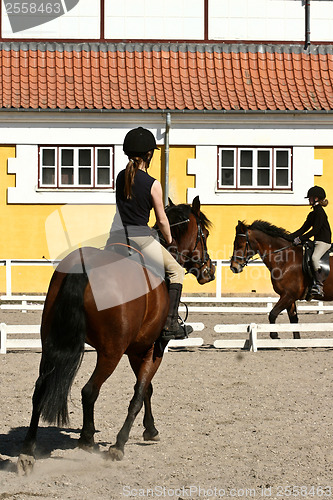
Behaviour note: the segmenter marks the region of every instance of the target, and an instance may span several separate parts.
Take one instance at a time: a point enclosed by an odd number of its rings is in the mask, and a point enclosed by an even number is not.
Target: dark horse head
[[[172,236],[177,243],[177,246],[173,246],[169,248],[170,252],[181,265],[185,268],[187,272],[194,275],[200,284],[206,283],[215,279],[215,267],[210,258],[207,248],[207,240],[211,223],[207,218],[200,210],[200,201],[198,196],[193,200],[192,205],[184,204],[174,205],[169,198],[169,204],[166,208],[166,213],[169,220]]]
[[[289,232],[268,222],[261,220],[255,220],[251,225],[247,225],[242,221],[238,221],[234,243],[233,254],[230,263],[230,268],[233,273],[240,273],[253,257],[258,253],[261,255],[269,255],[271,251],[276,252],[273,247],[276,242],[279,246],[283,246],[283,242],[281,245],[281,239],[290,241],[290,237]],[[263,234],[259,240],[253,236],[253,231],[258,231]]]

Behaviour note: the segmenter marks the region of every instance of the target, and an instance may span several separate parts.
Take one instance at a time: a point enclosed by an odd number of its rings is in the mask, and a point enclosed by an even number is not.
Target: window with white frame
[[[218,179],[217,186],[219,190],[228,189],[241,190],[243,189],[284,190],[292,188],[292,148],[288,147],[258,147],[254,148],[246,147],[218,147]]]
[[[39,148],[39,172],[38,187],[43,188],[55,188],[59,189],[82,188],[93,188],[97,189],[110,188],[114,188],[114,151],[112,146],[56,146],[43,146]]]

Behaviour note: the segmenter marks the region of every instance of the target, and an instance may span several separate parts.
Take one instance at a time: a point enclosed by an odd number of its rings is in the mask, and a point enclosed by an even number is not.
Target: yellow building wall
[[[54,259],[73,248],[87,244],[101,248],[105,243],[115,210],[114,205],[91,205],[87,206],[59,205],[21,205],[7,204],[7,188],[15,186],[15,175],[7,174],[7,159],[15,156],[15,146],[1,146],[0,151],[0,221],[2,232],[0,243],[0,259]],[[296,230],[303,222],[310,210],[305,201],[305,206],[277,206],[203,205],[202,210],[213,223],[208,240],[208,249],[212,259],[231,259],[235,228],[239,219],[251,223],[257,219],[263,219],[291,231]],[[249,266],[241,273],[235,276],[226,266],[222,270],[222,294],[274,294],[267,271],[265,267]],[[187,160],[195,157],[195,147],[191,146],[170,147],[169,196],[175,204],[186,202],[187,189],[195,186],[195,177],[187,175]],[[20,267],[13,268],[12,277],[12,293],[46,293],[53,267]],[[319,176],[313,181],[326,189],[328,199],[332,201],[326,209],[329,219],[333,222],[333,150],[326,148],[315,148],[315,158],[323,160],[323,176]],[[184,285],[184,294],[215,294],[215,282],[200,286],[192,275],[186,275]],[[155,153],[149,173],[163,183],[164,159],[164,149],[160,148]],[[6,288],[5,277],[5,266],[0,266],[0,291],[4,294]],[[150,225],[155,222],[152,214]]]

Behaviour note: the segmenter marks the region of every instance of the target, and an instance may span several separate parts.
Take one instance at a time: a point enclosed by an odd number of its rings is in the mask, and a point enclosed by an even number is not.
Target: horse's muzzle
[[[235,262],[230,264],[230,270],[234,273],[236,274],[239,273],[243,271],[243,267],[237,263]]]

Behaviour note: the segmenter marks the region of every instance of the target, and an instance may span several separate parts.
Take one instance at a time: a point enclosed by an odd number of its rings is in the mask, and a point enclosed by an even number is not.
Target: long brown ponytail
[[[153,154],[153,151],[149,151],[143,157],[134,155],[129,157],[129,160],[125,170],[125,179],[124,194],[126,199],[132,199],[132,188],[134,183],[134,179],[138,169],[143,166],[147,169]]]

